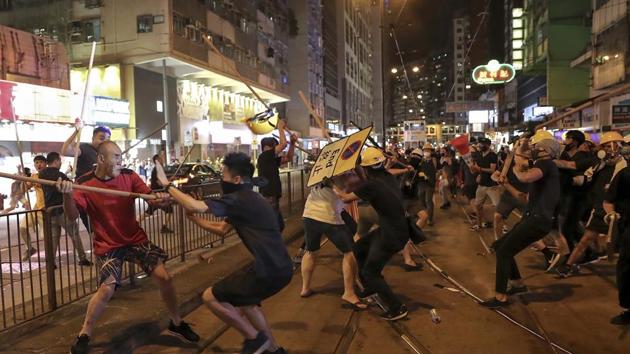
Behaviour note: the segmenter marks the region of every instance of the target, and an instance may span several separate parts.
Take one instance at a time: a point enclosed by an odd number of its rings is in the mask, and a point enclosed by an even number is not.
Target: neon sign
[[[504,63],[500,63],[496,60],[491,60],[485,65],[477,66],[472,73],[472,77],[474,82],[481,85],[498,84],[506,83],[512,81],[515,77],[515,68],[510,64]]]

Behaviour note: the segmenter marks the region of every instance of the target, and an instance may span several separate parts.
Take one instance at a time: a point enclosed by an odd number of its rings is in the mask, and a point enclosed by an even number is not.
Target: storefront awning
[[[243,82],[238,79],[236,75],[216,71],[186,62],[172,56],[168,57],[160,58],[142,62],[136,64],[138,67],[162,74],[163,65],[165,65],[168,76],[173,76],[177,78],[190,80],[199,79],[207,80],[211,86],[219,86],[233,93],[245,94],[247,95],[252,93]],[[280,92],[267,88],[262,87],[259,83],[248,80],[248,84],[253,87],[257,94],[268,103],[276,103],[289,101],[290,97]]]
[[[542,129],[562,120],[564,118],[568,117],[577,112],[594,105],[595,103],[609,99],[609,98],[620,94],[627,90],[630,90],[630,84],[625,84],[598,96],[592,98],[583,103],[562,112],[557,113],[553,115],[546,121],[536,126],[536,129]]]

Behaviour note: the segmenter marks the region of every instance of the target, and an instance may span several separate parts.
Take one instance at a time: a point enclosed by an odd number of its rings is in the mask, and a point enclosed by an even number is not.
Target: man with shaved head
[[[71,353],[87,353],[89,349],[89,341],[94,324],[121,283],[123,265],[125,261],[138,264],[144,272],[152,277],[159,287],[161,294],[170,314],[171,320],[169,331],[190,343],[199,341],[199,336],[181,318],[178,312],[176,297],[171,278],[164,265],[167,255],[165,251],[150,242],[145,232],[139,225],[135,217],[134,198],[74,190],[72,182],[59,179],[57,183],[58,190],[63,193],[64,210],[69,220],[76,220],[81,209],[89,215],[94,230],[94,251],[99,271],[99,288],[89,301],[86,316],[80,333],[71,349]],[[78,178],[77,183],[82,185],[138,193],[150,194],[151,190],[134,171],[122,167],[122,154],[120,149],[114,142],[106,141],[98,146],[96,161],[96,169]],[[164,194],[158,193],[159,199],[152,202],[159,203]]]

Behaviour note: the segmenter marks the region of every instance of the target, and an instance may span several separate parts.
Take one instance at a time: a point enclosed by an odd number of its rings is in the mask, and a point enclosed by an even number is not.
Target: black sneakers
[[[82,259],[77,263],[81,266],[84,266],[89,267],[93,265],[94,264],[90,261],[86,259]]]
[[[627,310],[614,317],[610,320],[610,323],[614,325],[630,325],[630,310]]]
[[[84,334],[77,337],[74,344],[72,345],[71,350],[70,349],[71,354],[85,354],[89,352],[89,336],[85,334]]]
[[[573,265],[564,264],[556,268],[556,272],[557,272],[559,278],[566,278],[579,274],[580,266],[575,264]]]
[[[482,306],[491,309],[496,309],[509,305],[509,301],[500,301],[496,298],[492,298],[492,299],[482,302],[478,303]]]
[[[171,320],[168,329],[169,332],[179,337],[183,340],[187,342],[198,342],[200,338],[192,329],[187,322],[181,321],[179,326],[176,326]]]
[[[243,343],[243,347],[240,354],[261,354],[265,353],[266,349],[270,346],[271,342],[263,332],[258,332],[258,333],[255,339],[249,340],[246,339]]]
[[[391,310],[384,313],[380,316],[383,319],[389,321],[395,321],[404,318],[408,315],[408,311],[406,305],[402,304],[397,310]]]
[[[507,295],[516,295],[516,294],[529,292],[529,289],[527,288],[528,287],[524,285],[522,286],[512,286],[506,291]]]

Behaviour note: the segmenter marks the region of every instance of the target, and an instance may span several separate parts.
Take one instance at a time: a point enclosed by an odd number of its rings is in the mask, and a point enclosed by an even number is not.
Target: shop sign
[[[612,106],[612,121],[613,127],[624,127],[630,125],[630,100],[626,100],[624,101],[620,101],[619,104]]]
[[[42,86],[0,80],[0,119],[13,121],[13,109],[15,109],[15,118],[20,120],[57,123],[70,124],[74,124],[73,113],[73,96],[70,91]]]
[[[575,129],[580,127],[580,125],[579,112],[576,112],[567,117],[563,117],[561,127],[563,129]]]
[[[496,84],[503,84],[512,81],[515,77],[515,72],[514,67],[510,64],[504,63],[500,63],[496,60],[491,60],[485,65],[480,65],[473,69],[472,76],[474,82],[481,85]]]
[[[196,120],[207,119],[210,97],[210,87],[190,80],[179,80],[177,84],[177,91],[178,95],[177,100],[178,116],[181,118],[192,119]]]
[[[114,127],[128,127],[129,125],[130,117],[129,102],[125,100],[121,100],[107,97],[97,96],[93,98],[93,103],[91,109],[93,123],[106,125]]]

